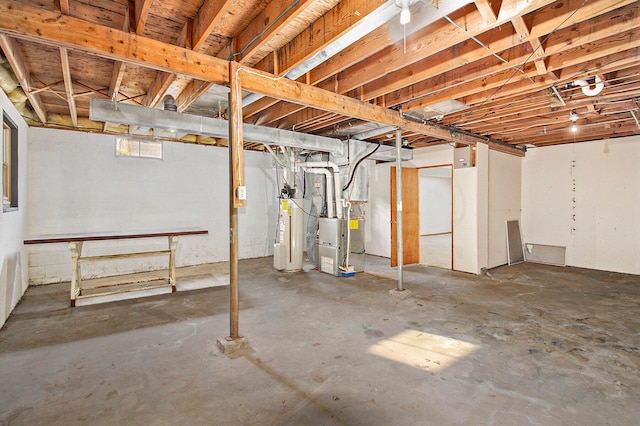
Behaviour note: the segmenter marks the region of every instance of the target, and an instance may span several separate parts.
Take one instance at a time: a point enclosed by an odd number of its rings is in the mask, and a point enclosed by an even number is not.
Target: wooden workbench
[[[72,262],[72,274],[70,294],[70,306],[74,307],[78,298],[93,297],[96,295],[86,296],[82,295],[81,263],[83,262],[151,256],[169,254],[169,275],[167,284],[151,287],[147,287],[143,289],[172,286],[172,293],[176,291],[175,253],[179,236],[208,234],[208,230],[199,228],[177,228],[175,229],[145,231],[101,232],[66,234],[59,234],[41,235],[23,240],[25,245],[38,244],[67,243],[71,252]],[[112,254],[96,256],[82,256],[82,247],[84,242],[127,239],[153,238],[156,237],[167,237],[169,246],[167,250]],[[117,290],[109,293],[102,293],[101,295],[118,293]]]

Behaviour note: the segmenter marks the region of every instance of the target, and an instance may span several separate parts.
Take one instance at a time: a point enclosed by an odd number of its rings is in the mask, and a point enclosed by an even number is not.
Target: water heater
[[[276,241],[274,245],[274,268],[283,271],[297,271],[302,270],[304,245],[303,220],[302,204],[303,200],[295,198],[280,198],[278,223],[276,230]]]

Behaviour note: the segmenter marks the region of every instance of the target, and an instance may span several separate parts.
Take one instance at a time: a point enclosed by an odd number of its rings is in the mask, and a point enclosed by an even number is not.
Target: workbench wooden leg
[[[80,260],[83,242],[69,242],[68,246],[71,252],[72,262],[72,275],[70,293],[70,306],[75,308],[77,296],[81,294],[81,273]]]
[[[172,287],[172,292],[176,292],[176,274],[175,253],[177,246],[178,236],[168,236],[170,253],[169,264],[169,282]]]

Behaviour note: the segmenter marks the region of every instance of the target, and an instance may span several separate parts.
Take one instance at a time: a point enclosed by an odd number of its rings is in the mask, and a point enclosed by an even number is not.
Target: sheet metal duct
[[[106,100],[90,98],[90,119],[92,120],[158,129],[164,129],[178,133],[202,135],[228,139],[229,126],[226,120],[187,114],[114,102]],[[338,139],[256,125],[243,124],[243,136],[245,141],[296,148],[329,153],[338,157],[344,157],[347,153],[347,143]],[[389,161],[394,158],[387,153],[383,152],[378,153],[370,158],[382,161]],[[412,151],[404,148],[403,155],[403,160],[412,160]],[[369,145],[365,142],[351,140],[352,144],[356,142]]]

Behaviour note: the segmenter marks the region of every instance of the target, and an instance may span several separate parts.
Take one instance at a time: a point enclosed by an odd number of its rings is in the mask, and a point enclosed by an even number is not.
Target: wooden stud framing
[[[69,110],[72,122],[75,127],[79,126],[78,125],[78,117],[73,88],[73,83],[69,63],[68,53],[66,47],[61,47],[60,50],[61,63],[67,100],[69,106]]]
[[[18,45],[15,41],[6,35],[0,33],[0,45],[17,78],[31,105],[41,122],[46,124],[47,120],[47,114],[38,94],[31,94],[31,77],[23,58]]]

